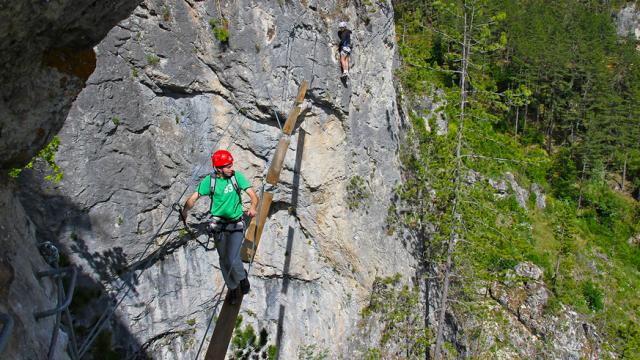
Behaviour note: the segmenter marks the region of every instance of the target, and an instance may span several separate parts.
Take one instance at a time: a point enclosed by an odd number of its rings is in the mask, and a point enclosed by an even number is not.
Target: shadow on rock
[[[77,284],[69,308],[79,348],[85,343],[88,335],[106,309],[115,303],[113,295],[104,284],[113,283],[127,268],[126,255],[123,248],[116,247],[102,251],[91,251],[89,244],[78,234],[90,233],[93,231],[87,211],[81,208],[67,197],[59,195],[56,190],[32,176],[24,174],[19,180],[24,185],[18,195],[29,218],[34,224],[38,243],[50,241],[60,249],[59,266],[75,266],[78,270]],[[136,340],[135,334],[131,333],[127,325],[115,316],[111,316],[104,328],[97,335],[85,354],[86,358],[125,358],[140,348],[141,344]],[[84,264],[78,264],[70,254],[77,258],[84,260]],[[69,235],[68,228],[77,229]]]

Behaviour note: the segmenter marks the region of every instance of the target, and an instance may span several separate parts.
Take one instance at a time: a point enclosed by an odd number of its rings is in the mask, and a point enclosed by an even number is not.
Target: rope
[[[242,128],[242,126],[246,120],[247,118],[247,116],[245,115],[240,123],[237,127],[235,132],[230,138],[230,142],[228,146],[225,148],[230,149],[231,149],[232,146],[236,144],[235,143],[233,140],[235,139]],[[233,118],[232,123],[235,119],[235,116],[234,119]]]
[[[283,131],[283,128],[280,119],[273,103],[272,97],[270,92],[266,86],[266,84],[267,83],[263,82],[263,88],[265,89],[268,96],[275,116],[279,126],[280,130]]]
[[[252,245],[252,256],[248,266],[247,277],[249,277],[251,273],[252,265],[254,261],[256,253],[255,248],[258,230],[260,226],[259,220],[262,206],[259,203],[259,208],[257,214],[256,227],[254,233]],[[201,340],[198,350],[194,359],[197,360],[201,352],[205,340],[221,299],[218,299],[218,303],[214,307],[206,328]],[[275,107],[273,101],[273,99],[270,92],[266,86],[266,82],[262,82],[268,96],[272,108],[280,129],[282,133],[283,128]],[[263,178],[261,186],[261,196],[264,196],[265,178]],[[288,40],[286,68],[288,68],[289,53],[290,49]],[[226,288],[226,284],[224,284],[222,290],[217,294],[221,295]],[[296,25],[295,22],[291,29],[293,30]],[[295,40],[295,30],[289,33],[293,33]],[[283,90],[284,92],[287,86],[285,85]],[[289,35],[289,40],[293,36]]]
[[[92,329],[84,343],[81,347],[79,353],[80,358],[84,355],[106,323],[111,317],[116,309],[127,296],[132,287],[127,285],[126,280],[117,291],[115,296],[116,300],[126,286],[127,289],[122,297],[114,305],[107,307]],[[170,211],[158,230],[148,242],[145,248],[134,263],[143,257],[149,249],[170,217],[174,210],[173,205]],[[291,44],[295,38],[295,27],[299,23],[297,22],[292,25],[288,38],[285,68],[289,69],[289,64],[291,48]],[[254,233],[254,241],[252,245],[252,257],[248,267],[247,275],[248,277],[255,257],[255,242],[259,221],[256,221],[256,230]],[[199,356],[203,343],[218,305],[219,301],[214,308],[214,311],[210,319],[202,341],[196,357]],[[239,115],[239,112],[229,123],[213,147],[216,148],[218,144],[230,126]],[[282,126],[272,101],[271,95],[267,90],[272,107],[281,130]],[[234,139],[238,133],[247,116],[245,115],[235,134],[230,139]],[[178,204],[190,186],[185,187],[185,188],[176,202]],[[180,221],[177,221],[169,233],[175,231]],[[144,269],[137,275],[133,275],[134,283],[144,270]],[[194,175],[198,173],[203,164],[200,164],[194,173]],[[130,269],[123,278],[127,277],[132,274]],[[300,20],[308,10],[307,9],[299,16]],[[221,290],[220,295],[225,291],[226,283]],[[284,91],[288,92],[288,87],[285,82]],[[200,143],[204,137],[202,136],[197,146],[199,149]],[[262,184],[262,191],[264,194],[264,178]],[[284,80],[288,80],[289,72]],[[232,141],[229,147],[234,143]],[[243,236],[246,230],[246,226]]]
[[[205,340],[211,325],[214,316],[221,301],[221,296],[224,291],[227,287],[225,283],[220,291],[216,295],[218,298],[212,312],[208,322],[207,327],[203,335],[197,352],[194,358],[196,360],[198,359],[202,349]],[[256,253],[255,248],[258,230],[260,226],[260,222],[259,222],[261,211],[262,206],[259,206],[258,210],[256,214],[256,226],[254,232],[252,246],[252,256],[248,266],[247,274],[247,278],[249,278]],[[238,251],[242,248],[248,227],[244,225],[243,236],[243,241]],[[262,185],[261,195],[264,196],[264,188],[265,186],[263,178]],[[229,273],[227,272],[227,278]]]
[[[287,45],[287,49],[285,55],[286,56],[285,61],[285,69],[287,69],[284,77],[283,92],[282,99],[288,98],[288,89],[289,71],[289,67],[292,43],[296,38],[296,27],[300,24],[302,24],[302,20],[310,8],[306,8],[301,14],[297,16],[297,21],[292,24],[291,29],[288,33]]]
[[[92,329],[78,352],[80,358],[82,358],[94,341],[104,326],[111,317],[116,309],[127,296],[132,287],[126,285],[130,284],[126,281],[123,281],[122,285],[117,290],[114,298],[117,299],[125,288],[127,289],[124,294],[124,296],[115,302],[115,305],[108,306],[103,312],[101,316]],[[154,243],[160,232],[171,216],[175,208],[172,206],[170,211],[154,235],[151,237],[142,253],[131,263],[135,263],[142,259],[149,249]],[[219,138],[214,145],[215,149],[222,138],[239,114],[236,114],[234,118],[229,122]],[[191,186],[187,185],[176,202],[178,203]],[[129,277],[132,271],[135,272],[135,268],[127,272],[122,278],[125,279]],[[205,133],[199,140],[196,148],[199,148],[202,141],[207,133]],[[144,270],[143,270],[137,275],[134,274],[133,282],[135,282]],[[201,163],[193,174],[198,174],[203,164]],[[179,220],[173,227],[169,233],[169,234],[175,231],[179,222]],[[202,122],[206,124],[206,120]]]
[[[208,332],[210,328],[212,320],[216,313],[222,298],[222,295],[227,287],[226,283],[224,283],[222,288],[214,298],[217,296],[218,298],[214,307],[211,315],[209,319],[207,327],[202,337],[198,351],[194,359],[198,359]],[[231,258],[234,258],[239,255],[239,251],[241,250],[244,243],[245,236],[246,234],[247,226],[244,226],[244,219],[243,221],[243,240],[240,245],[236,252],[236,255]],[[228,279],[231,268],[226,273]],[[249,276],[249,272],[247,272],[247,280]]]
[[[215,295],[219,298],[215,301],[215,305],[211,314],[208,321],[207,326],[201,341],[196,355],[194,359],[198,359],[208,332],[211,326],[212,321],[214,317],[218,307],[221,301],[222,295],[226,286],[225,284],[219,293]]]

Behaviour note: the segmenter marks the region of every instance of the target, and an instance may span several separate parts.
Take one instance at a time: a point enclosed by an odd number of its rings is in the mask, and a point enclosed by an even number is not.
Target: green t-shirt
[[[214,201],[211,211],[211,215],[228,219],[236,219],[242,216],[242,202],[236,191],[230,178],[218,177],[215,182]],[[199,184],[197,190],[200,196],[211,196],[210,192],[211,182],[211,175],[207,175]],[[238,186],[241,190],[245,190],[250,187],[250,184],[242,173],[235,171],[235,175]]]

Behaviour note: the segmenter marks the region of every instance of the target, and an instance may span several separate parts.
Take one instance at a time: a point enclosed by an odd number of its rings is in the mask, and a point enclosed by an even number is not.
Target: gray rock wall
[[[0,108],[0,159],[3,169],[25,163],[60,129],[61,147],[56,157],[66,176],[58,185],[42,181],[47,170],[37,162],[35,171],[25,171],[17,183],[0,177],[0,245],[0,312],[8,313],[17,321],[3,358],[41,359],[47,353],[54,318],[35,321],[33,312],[54,307],[55,287],[49,279],[37,279],[35,272],[49,267],[38,254],[36,243],[55,240],[82,271],[72,310],[81,340],[111,299],[124,299],[87,358],[138,356],[162,359],[194,358],[210,315],[218,306],[223,289],[215,252],[197,226],[197,241],[176,230],[177,216],[171,210],[209,169],[209,154],[216,148],[229,148],[238,160],[238,168],[249,175],[258,190],[280,134],[277,118],[285,119],[302,78],[310,82],[310,109],[304,112],[295,130],[276,197],[252,271],[253,290],[243,304],[243,321],[268,332],[270,344],[278,345],[281,359],[296,358],[313,350],[331,357],[360,357],[369,345],[376,345],[381,332],[373,326],[369,335],[355,329],[374,277],[395,274],[414,275],[415,261],[400,242],[385,235],[384,222],[392,187],[400,177],[396,155],[401,124],[392,77],[394,53],[393,13],[388,3],[328,1],[274,2],[163,1],[157,0],[137,1],[35,1],[6,4],[0,10],[2,86]],[[568,308],[556,318],[540,316],[547,290],[536,280],[530,284],[498,284],[487,303],[507,324],[449,317],[446,338],[468,353],[508,341],[518,347],[498,353],[504,358],[539,356],[538,333],[553,336],[544,356],[571,358],[600,352],[596,333]],[[347,19],[355,32],[350,87],[340,83],[335,25]],[[227,20],[230,37],[227,45],[215,39],[210,22]],[[465,332],[480,327],[485,333],[478,344],[465,341]],[[61,333],[55,358],[63,358],[68,333]],[[354,175],[363,180],[356,192],[350,184]],[[637,14],[626,9],[621,18],[634,20]],[[524,292],[528,293],[524,304],[512,301]],[[438,299],[438,288],[432,288],[428,298]],[[430,313],[434,313],[438,304],[429,302]],[[206,212],[206,200],[197,209]]]
[[[119,21],[126,17],[141,1],[123,0],[102,1],[64,0],[54,1],[27,0],[11,2],[3,2],[0,7],[0,149],[0,312],[11,316],[14,325],[6,346],[0,357],[10,359],[38,359],[46,357],[54,326],[54,317],[35,320],[34,313],[56,307],[56,288],[50,278],[37,278],[36,272],[50,269],[38,253],[36,235],[39,231],[16,196],[18,189],[6,173],[9,168],[25,165],[60,129],[76,96],[95,67],[95,55],[92,48]],[[67,333],[60,333],[54,355],[57,360],[67,358],[60,349],[67,343]]]
[[[140,0],[118,0],[106,1],[84,0],[61,0],[57,1],[35,0],[4,2],[0,8],[0,80],[3,85],[0,89],[0,168],[7,169],[26,164],[60,129],[74,99],[95,67],[95,55],[92,48],[116,23],[124,18],[139,4]]]
[[[630,36],[635,37],[636,40],[640,40],[640,15],[638,11],[637,5],[635,2],[631,3],[631,2],[624,7],[616,14],[617,32],[619,36],[626,37]]]
[[[37,279],[36,272],[51,269],[39,255],[35,238],[36,229],[33,223],[28,219],[20,202],[13,196],[12,187],[2,187],[0,191],[0,207],[4,213],[0,220],[0,242],[2,246],[0,253],[0,312],[9,315],[14,321],[13,329],[9,335],[7,344],[0,357],[4,359],[33,359],[46,358],[54,326],[55,318],[50,317],[39,320],[34,319],[34,313],[51,309],[56,306],[56,288],[49,279]],[[60,355],[61,359],[67,358]]]
[[[85,276],[79,292],[98,287],[116,296],[119,285],[129,290],[109,329],[122,353],[148,352],[155,359],[193,358],[222,286],[215,253],[171,231],[178,220],[170,207],[195,188],[195,181],[210,170],[210,151],[227,147],[237,159],[237,169],[248,175],[259,190],[280,133],[277,118],[284,121],[303,78],[311,84],[306,95],[311,104],[296,126],[274,203],[252,271],[253,290],[242,305],[245,322],[267,330],[270,343],[278,345],[281,359],[294,358],[310,343],[327,350],[330,357],[349,354],[352,333],[375,275],[411,274],[414,261],[401,243],[386,236],[384,223],[392,188],[400,176],[397,159],[399,119],[393,82],[394,39],[393,14],[390,3],[354,4],[340,1],[264,2],[171,1],[147,0],[109,32],[96,49],[97,65],[84,90],[78,95],[60,132],[61,144],[57,159],[65,174],[60,184],[40,186],[41,173],[23,174],[21,198],[38,229],[39,240],[56,239],[82,269]],[[351,77],[348,88],[339,81],[336,24],[347,19],[354,31]],[[98,307],[92,301],[73,309],[79,316],[78,324],[89,327]],[[215,39],[210,22],[223,19],[228,19],[229,42],[225,44]],[[365,180],[355,199],[347,186],[355,175]],[[137,264],[136,279],[118,277],[130,264]],[[204,212],[208,205],[202,200],[197,209]]]

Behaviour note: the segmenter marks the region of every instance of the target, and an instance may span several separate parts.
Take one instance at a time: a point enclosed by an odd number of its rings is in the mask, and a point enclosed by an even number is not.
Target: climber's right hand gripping
[[[180,210],[180,215],[182,221],[186,229],[188,227],[186,221],[188,213],[188,212],[194,205],[197,200],[198,200],[199,196],[198,192],[194,192],[187,200],[184,204],[184,205]]]

